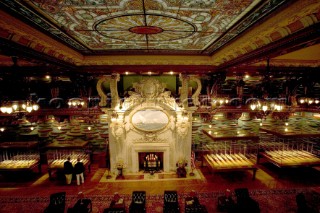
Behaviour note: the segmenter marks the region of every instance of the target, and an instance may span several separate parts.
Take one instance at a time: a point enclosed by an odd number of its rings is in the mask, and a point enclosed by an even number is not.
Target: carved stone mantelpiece
[[[190,161],[191,151],[191,118],[195,107],[182,106],[177,104],[174,98],[170,96],[170,91],[166,91],[166,85],[156,79],[149,77],[133,84],[133,90],[128,92],[129,96],[125,98],[121,105],[119,97],[112,100],[111,109],[106,110],[110,118],[109,131],[109,143],[111,168],[112,172],[116,172],[115,167],[118,159],[123,159],[126,166],[125,172],[138,172],[139,166],[139,161],[138,156],[139,152],[163,152],[164,171],[176,170],[176,161],[182,157]],[[109,81],[113,96],[118,94],[116,88],[117,76],[109,76],[104,78],[99,82],[100,92],[103,92],[101,86],[103,81]],[[201,88],[201,83],[197,77],[193,76],[191,77],[185,76],[182,78],[186,80],[196,81],[198,85],[196,92],[192,96],[193,99],[198,99],[199,92]],[[192,104],[197,105],[196,100]]]

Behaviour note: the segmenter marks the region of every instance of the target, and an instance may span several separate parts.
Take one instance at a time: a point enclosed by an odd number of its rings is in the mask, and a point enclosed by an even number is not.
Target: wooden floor
[[[107,173],[105,168],[99,168],[97,164],[93,164],[91,173],[87,173],[85,183],[77,187],[75,179],[71,185],[66,186],[63,177],[55,176],[53,180],[49,179],[44,166],[42,174],[35,174],[30,176],[18,175],[9,178],[3,175],[0,176],[0,196],[44,196],[48,197],[52,192],[65,191],[70,195],[76,195],[80,191],[89,197],[92,195],[114,194],[116,191],[120,194],[130,194],[136,190],[145,190],[148,195],[159,195],[163,194],[164,190],[176,190],[180,193],[188,193],[192,190],[199,192],[223,192],[227,189],[233,190],[244,187],[250,190],[281,189],[286,189],[309,188],[320,192],[320,171],[310,168],[279,169],[271,164],[264,164],[260,165],[256,174],[256,179],[252,181],[252,171],[247,171],[229,172],[212,174],[208,168],[198,166],[197,170],[202,177],[198,179],[180,178],[181,179],[148,180],[138,180],[106,181],[106,175]]]

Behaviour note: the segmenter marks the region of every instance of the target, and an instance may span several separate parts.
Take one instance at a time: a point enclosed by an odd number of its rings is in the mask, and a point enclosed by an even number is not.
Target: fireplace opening
[[[156,172],[163,171],[163,152],[140,152],[139,155],[139,171],[149,172],[151,171]]]

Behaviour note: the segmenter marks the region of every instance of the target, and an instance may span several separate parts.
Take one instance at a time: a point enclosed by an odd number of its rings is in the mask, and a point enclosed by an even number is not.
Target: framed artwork
[[[145,109],[137,111],[132,117],[131,120],[133,126],[138,129],[142,131],[150,131],[152,132],[161,130],[166,127],[169,122],[169,118],[166,113],[160,110],[151,108],[149,109]]]

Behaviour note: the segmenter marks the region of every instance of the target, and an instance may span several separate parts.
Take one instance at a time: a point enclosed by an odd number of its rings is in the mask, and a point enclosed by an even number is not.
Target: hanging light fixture
[[[316,105],[320,103],[319,99],[317,98],[305,97],[301,97],[299,100],[300,104],[304,105],[302,104],[311,105],[316,104]]]
[[[28,100],[19,100],[15,101],[9,101],[5,102],[1,105],[0,110],[3,113],[11,114],[18,113],[30,113],[39,109],[39,105],[36,103],[32,101]]]
[[[283,103],[279,100],[280,101],[268,100],[264,100],[266,99],[261,100],[255,99],[257,100],[252,101],[250,105],[249,106],[251,110],[257,112],[261,114],[262,118],[266,119],[266,118],[270,113],[279,112],[283,112],[285,108],[284,103]]]
[[[81,108],[85,105],[85,101],[81,98],[72,98],[68,100],[68,104],[69,108]]]

